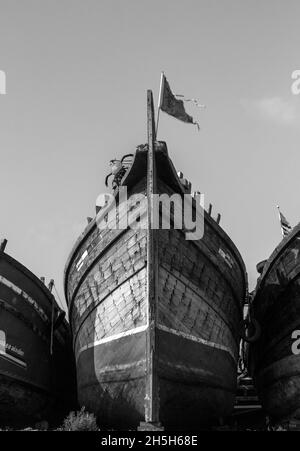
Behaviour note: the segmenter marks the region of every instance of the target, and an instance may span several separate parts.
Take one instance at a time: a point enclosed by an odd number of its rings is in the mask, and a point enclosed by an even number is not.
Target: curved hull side
[[[294,355],[292,351],[292,346],[295,339],[292,338],[292,333],[296,330],[300,330],[300,289],[299,280],[297,280],[277,299],[277,303],[268,311],[268,315],[263,317],[258,315],[258,311],[254,309],[254,313],[262,327],[261,339],[250,348],[250,355],[251,363],[258,392],[265,410],[275,419],[300,418],[300,362],[299,355]]]
[[[51,295],[38,279],[20,264],[2,252],[0,256],[0,376],[1,380],[0,389],[0,424],[4,426],[23,426],[47,419],[52,422],[59,421],[74,406],[75,378],[70,335],[67,323],[62,323],[54,333],[52,347],[52,355],[50,350],[51,342],[50,337]]]
[[[53,398],[49,392],[40,389],[40,388],[19,380],[12,376],[0,373],[0,402],[1,406],[0,411],[0,422],[1,426],[10,427],[24,427],[49,418],[49,412],[54,406]]]
[[[264,408],[273,419],[280,420],[291,418],[300,418],[300,356],[293,353],[292,347],[295,340],[292,336],[293,332],[300,329],[300,229],[298,225],[290,235],[279,245],[270,258],[258,284],[252,304],[253,314],[260,324],[261,328],[261,335],[258,341],[249,346],[249,365]]]
[[[190,340],[169,332],[158,330],[157,332],[159,363],[159,387],[160,419],[163,425],[171,429],[184,428],[196,428],[202,425],[207,425],[217,423],[219,419],[227,417],[231,413],[234,404],[236,387],[236,363],[227,352],[200,342]]]
[[[145,379],[146,371],[146,337],[145,332],[139,332],[96,345],[81,353],[77,362],[79,403],[97,414],[100,424],[107,427],[113,425],[121,427],[137,426],[144,418]]]
[[[239,335],[239,326],[241,319],[240,293],[244,293],[238,283],[234,288],[229,284],[230,279],[225,277],[226,265],[222,259],[213,262],[210,252],[205,245],[207,238],[206,234],[201,245],[185,240],[180,231],[159,231],[159,282],[158,327],[157,334],[159,366],[161,416],[163,423],[172,427],[198,425],[215,422],[229,415],[233,409],[235,399]],[[213,243],[209,241],[208,246],[212,247]],[[221,245],[225,249],[225,242]],[[180,411],[185,415],[179,415]]]

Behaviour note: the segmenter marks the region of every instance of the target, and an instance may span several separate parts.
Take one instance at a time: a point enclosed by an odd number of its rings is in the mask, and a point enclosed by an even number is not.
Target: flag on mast
[[[280,223],[281,227],[282,236],[284,237],[288,235],[292,229],[291,225],[290,224],[282,213],[281,214],[280,208],[281,207],[277,206],[278,210]]]
[[[184,101],[194,102],[198,107],[203,107],[205,106],[200,104],[196,99],[185,99],[183,95],[178,96],[174,95],[171,89],[168,81],[162,71],[161,77],[159,97],[158,104],[158,112],[161,110],[170,115],[182,121],[187,123],[191,123],[197,126],[199,131],[200,127],[198,123],[194,121],[193,117],[186,113],[184,105]],[[177,97],[183,98],[183,100],[178,98]]]

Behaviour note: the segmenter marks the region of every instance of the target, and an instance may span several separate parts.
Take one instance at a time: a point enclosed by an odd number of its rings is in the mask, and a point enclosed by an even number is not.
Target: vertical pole
[[[51,318],[51,328],[50,345],[50,355],[54,354],[53,353],[53,346],[54,324],[54,297],[52,300]]]
[[[52,296],[51,316],[51,326],[50,345],[50,355],[54,354],[53,353],[53,347],[54,329],[54,296]],[[52,278],[51,280],[48,287],[48,288],[51,294],[54,285],[54,281]]]
[[[157,117],[156,130],[156,135],[157,137],[159,121],[160,111],[162,99],[163,92],[164,86],[164,72],[161,72],[160,88],[159,90],[158,107]]]
[[[147,242],[147,291],[148,321],[146,353],[147,377],[145,403],[145,421],[148,423],[155,423],[159,422],[158,387],[156,345],[155,334],[157,310],[157,304],[158,258],[157,230],[152,230],[153,207],[153,196],[156,191],[155,147],[155,124],[154,117],[153,96],[152,91],[147,91],[147,121],[148,143],[147,188],[147,233],[148,237]]]

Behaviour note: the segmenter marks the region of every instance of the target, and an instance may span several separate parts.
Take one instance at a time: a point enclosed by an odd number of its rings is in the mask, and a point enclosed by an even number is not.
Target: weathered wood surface
[[[157,177],[155,153],[155,139],[156,141],[153,99],[152,91],[147,91],[147,126],[148,142],[147,165],[147,277],[146,281],[147,287],[147,300],[146,304],[148,321],[146,335],[146,369],[147,377],[145,399],[145,422],[152,423],[159,423],[159,392],[157,360],[157,342],[156,338],[158,299],[158,272],[159,268],[158,253],[158,230],[154,230],[154,223],[153,219],[154,209],[154,197],[157,192]]]
[[[107,227],[102,229],[98,226],[97,221],[102,224],[102,219],[103,215],[101,211],[87,229],[87,233],[82,236],[72,252],[70,259],[67,264],[67,272],[65,276],[65,286],[66,296],[70,304],[69,306],[71,315],[72,317],[73,300],[74,296],[84,280],[86,271],[89,271],[90,269],[101,256],[101,254],[106,252],[113,244],[119,240],[126,231],[122,229],[113,229],[109,228],[109,223],[107,223]],[[146,181],[144,177],[130,192],[131,196],[137,193],[146,193]],[[136,205],[129,196],[128,204],[130,209],[136,207]],[[88,256],[83,260],[82,264],[78,268],[78,263],[87,250]],[[119,216],[121,221],[126,212],[122,210],[122,214]],[[107,265],[110,266],[108,261]],[[114,253],[114,247],[112,251]]]
[[[157,323],[155,330],[155,359],[158,384],[155,394],[159,400],[159,420],[170,427],[182,427],[186,424],[198,425],[229,414],[234,405],[240,325],[246,288],[246,275],[242,260],[236,249],[219,225],[205,214],[205,231],[203,239],[196,242],[186,241],[183,232],[176,230],[157,230],[158,244],[158,284]],[[87,232],[76,245],[67,264],[65,275],[65,286],[71,318],[77,367],[79,401],[97,413],[102,424],[122,426],[136,426],[147,417],[145,398],[148,394],[147,337],[148,319],[147,286],[147,230],[106,231],[101,239],[95,223],[88,226]],[[179,180],[169,180],[169,187],[165,178],[157,181],[160,192],[172,191],[177,185],[177,191],[182,193]],[[138,185],[128,186],[129,194],[144,190],[145,184],[138,181]],[[76,270],[76,264],[89,246],[89,252],[81,268]],[[164,161],[165,174],[176,177],[175,171]]]
[[[253,315],[261,327],[261,335],[258,341],[250,345],[249,354],[249,365],[255,381],[264,409],[276,420],[284,420],[288,418],[300,418],[300,357],[293,354],[292,349],[293,340],[292,335],[293,331],[300,330],[300,224],[293,229],[293,230],[280,244],[275,250],[265,265],[261,278],[259,278],[252,304]]]
[[[65,321],[54,333],[53,348],[53,354],[50,353],[51,319],[52,302],[58,307],[52,295],[37,277],[5,253],[0,252],[0,399],[0,424],[15,426],[28,425],[28,422],[39,421],[45,419],[53,419],[54,409],[63,414],[74,406],[75,392],[75,376],[69,327]]]

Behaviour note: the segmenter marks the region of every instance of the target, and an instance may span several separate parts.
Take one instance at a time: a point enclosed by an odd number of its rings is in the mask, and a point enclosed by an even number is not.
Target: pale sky
[[[64,265],[74,242],[86,223],[86,216],[94,216],[94,205],[98,194],[105,192],[104,179],[109,169],[108,163],[110,159],[133,151],[137,145],[146,141],[146,90],[152,88],[156,100],[158,95],[160,72],[164,70],[173,92],[197,98],[208,107],[204,111],[188,104],[187,111],[201,124],[201,131],[161,113],[158,138],[167,142],[170,155],[175,165],[193,183],[193,190],[204,191],[206,202],[214,205],[213,214],[222,213],[221,225],[238,247],[246,264],[251,288],[256,284],[256,262],[268,257],[282,237],[276,209],[277,203],[293,226],[300,221],[299,173],[300,159],[300,97],[291,94],[292,72],[300,67],[300,0],[195,0],[97,0],[0,0],[0,69],[7,73],[7,94],[0,96],[0,145],[1,159],[0,194],[0,236],[9,238],[7,252],[39,276],[55,279],[61,298]]]

